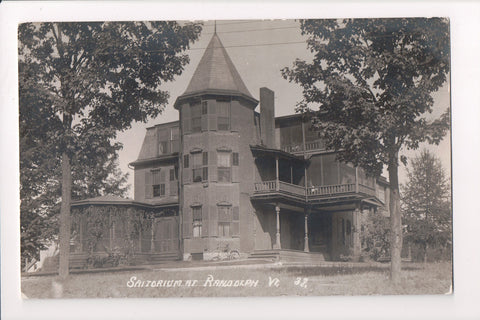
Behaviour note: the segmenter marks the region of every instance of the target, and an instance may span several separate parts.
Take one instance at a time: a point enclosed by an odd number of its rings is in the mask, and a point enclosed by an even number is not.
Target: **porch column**
[[[290,183],[293,184],[293,167],[291,161],[290,164]]]
[[[151,245],[150,252],[153,253],[154,251],[154,244],[155,246],[154,239],[154,225],[155,219],[152,219],[151,228]]]
[[[359,191],[359,176],[358,167],[355,167],[355,192],[358,193]]]
[[[310,209],[308,209],[305,211],[304,218],[304,252],[309,252],[309,246],[308,229],[308,218],[310,214]]]
[[[279,161],[278,156],[275,156],[275,160],[276,176],[276,191],[279,191]]]
[[[280,208],[277,204],[275,207],[276,215],[276,239],[275,243],[273,247],[275,249],[281,249],[280,230]]]
[[[361,239],[360,241],[361,217],[360,218],[361,210],[360,205],[361,204],[357,203],[354,211],[353,212],[352,222],[353,226],[353,257],[354,261],[358,261],[360,260],[361,252]]]

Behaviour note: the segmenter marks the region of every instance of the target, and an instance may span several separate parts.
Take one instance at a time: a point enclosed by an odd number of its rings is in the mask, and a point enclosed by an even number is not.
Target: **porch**
[[[108,196],[79,201],[72,203],[70,254],[70,268],[83,268],[95,266],[100,267],[113,267],[119,264],[135,265],[144,264],[155,264],[164,261],[178,260],[180,258],[178,204],[174,203],[158,206],[115,197]]]

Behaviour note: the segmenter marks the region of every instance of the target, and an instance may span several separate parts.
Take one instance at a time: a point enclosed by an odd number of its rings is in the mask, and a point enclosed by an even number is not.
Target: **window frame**
[[[217,225],[218,237],[229,238],[231,238],[233,234],[232,231],[233,213],[233,209],[231,204],[217,204]],[[227,230],[228,228],[228,234],[225,234],[225,230]],[[226,210],[225,213],[221,211]]]
[[[197,205],[199,206],[193,206],[191,207],[192,211],[192,237],[195,238],[201,238],[202,236],[202,231],[203,223],[202,214],[203,214],[201,205]]]
[[[221,183],[231,183],[232,181],[232,161],[231,156],[232,158],[231,151],[229,151],[217,150],[217,181]],[[221,157],[225,157],[222,160],[224,160],[228,159],[228,166],[221,166],[220,164],[225,161],[221,161],[221,158]],[[228,179],[222,179],[220,178],[225,176],[225,173],[228,173]]]

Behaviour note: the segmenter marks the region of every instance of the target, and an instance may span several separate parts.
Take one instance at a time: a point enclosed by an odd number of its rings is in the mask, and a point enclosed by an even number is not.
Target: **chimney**
[[[274,115],[275,117],[274,96],[274,92],[266,87],[262,87],[260,90],[260,118],[261,138],[263,145],[269,148],[275,148],[275,122]]]

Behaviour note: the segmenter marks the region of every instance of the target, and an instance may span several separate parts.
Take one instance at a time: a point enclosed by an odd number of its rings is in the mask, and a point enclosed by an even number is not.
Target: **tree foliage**
[[[29,247],[29,252],[38,252],[42,238],[49,238],[43,232],[47,216],[58,217],[52,208],[58,208],[61,194],[61,228],[60,236],[63,240],[64,252],[68,251],[69,231],[67,227],[69,215],[70,197],[74,199],[108,193],[121,193],[125,177],[118,171],[116,153],[122,146],[114,141],[117,132],[128,129],[133,121],[145,122],[149,117],[156,117],[167,103],[170,95],[161,89],[162,83],[173,80],[190,60],[184,52],[192,42],[197,40],[201,30],[201,25],[188,23],[183,25],[173,21],[161,22],[27,23],[19,25],[19,80],[20,114],[22,227],[22,249]]]
[[[402,207],[405,229],[405,241],[423,248],[425,262],[427,259],[427,252],[429,247],[451,248],[452,240],[452,227],[449,184],[439,159],[425,149],[416,157],[411,162],[411,169],[407,169],[408,181],[402,188]]]
[[[390,229],[387,217],[373,210],[369,210],[368,213],[364,214],[364,220],[362,224],[363,231],[361,235],[362,247],[362,254],[365,260],[370,260],[378,261],[389,256],[390,252]]]
[[[392,239],[392,280],[399,281],[401,241],[401,219],[399,207],[398,168],[400,160],[406,163],[406,157],[398,155],[402,147],[416,149],[421,142],[439,143],[449,127],[449,109],[436,119],[431,119],[434,101],[431,94],[445,84],[450,67],[449,46],[449,24],[447,20],[436,18],[408,18],[404,19],[354,19],[332,20],[301,20],[302,33],[308,36],[308,46],[314,55],[312,62],[296,60],[292,68],[282,69],[284,77],[301,85],[303,89],[303,99],[298,105],[298,111],[311,115],[313,127],[325,141],[327,148],[337,151],[337,159],[363,167],[370,176],[379,176],[385,165],[388,169],[391,194],[390,208]]]

